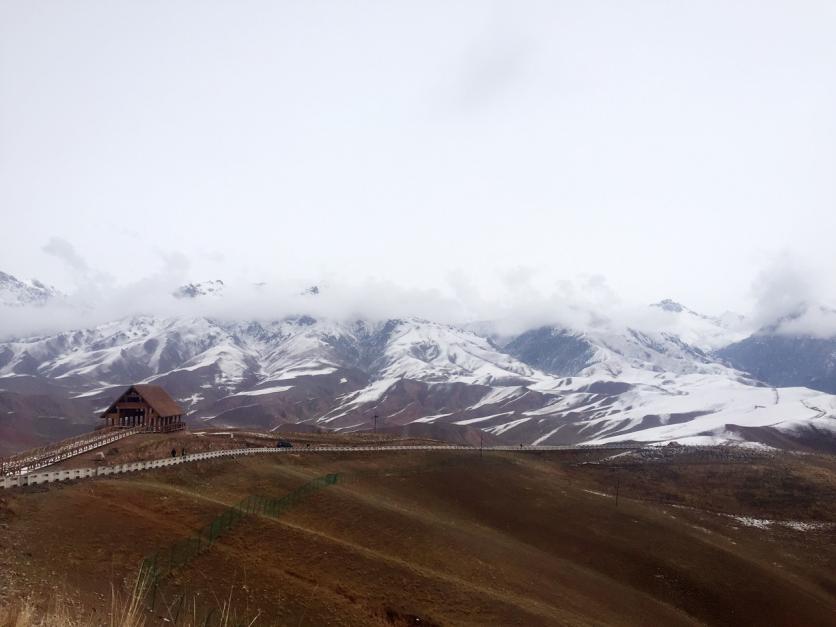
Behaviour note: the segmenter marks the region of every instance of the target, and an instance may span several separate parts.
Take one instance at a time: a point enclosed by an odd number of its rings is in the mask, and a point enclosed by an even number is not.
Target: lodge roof
[[[161,417],[182,416],[185,412],[173,398],[160,385],[146,384],[135,384],[130,387],[121,394],[116,401],[111,404],[102,416],[110,413],[118,402],[133,389],[138,393],[141,398],[157,412]]]

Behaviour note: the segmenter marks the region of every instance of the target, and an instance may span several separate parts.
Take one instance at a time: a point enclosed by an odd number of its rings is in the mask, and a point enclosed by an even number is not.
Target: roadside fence
[[[198,555],[211,547],[216,540],[231,529],[247,515],[265,515],[275,518],[315,492],[337,483],[339,475],[332,473],[314,479],[282,497],[274,498],[255,495],[249,496],[217,516],[213,520],[192,536],[178,541],[169,546],[159,550],[143,560],[139,575],[155,584],[172,573],[176,569],[187,564]]]

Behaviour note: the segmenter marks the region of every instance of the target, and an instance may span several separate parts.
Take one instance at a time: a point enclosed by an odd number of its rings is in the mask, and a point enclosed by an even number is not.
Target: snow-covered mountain
[[[701,349],[683,342],[678,336],[665,332],[650,333],[630,328],[578,332],[556,327],[543,327],[522,333],[503,346],[507,351],[519,359],[552,374],[567,376],[580,374],[617,378],[629,375],[630,371],[669,372],[677,374],[700,373],[724,373],[726,369],[714,361]]]
[[[284,423],[302,423],[340,430],[365,429],[378,417],[378,425],[436,424],[477,427],[506,442],[552,444],[623,440],[701,442],[737,440],[786,441],[836,440],[836,397],[809,388],[815,383],[826,392],[836,359],[828,340],[779,336],[777,327],[748,338],[742,316],[707,317],[669,299],[650,306],[642,328],[614,324],[600,315],[584,330],[546,325],[503,337],[489,321],[462,328],[416,318],[377,321],[316,319],[303,315],[270,321],[219,320],[204,316],[172,317],[136,316],[88,328],[0,343],[0,413],[0,432],[7,441],[33,441],[88,428],[121,388],[136,382],[161,383],[180,401],[194,423],[272,429]],[[44,305],[58,294],[39,282],[25,283],[0,272],[0,302],[19,307]],[[223,281],[186,284],[171,294],[174,299],[223,299]],[[308,288],[303,295],[319,298],[319,288]]]
[[[719,316],[708,316],[694,311],[677,302],[670,299],[666,299],[649,306],[657,315],[655,322],[669,334],[674,335],[687,344],[699,348],[704,351],[709,352],[745,338],[749,331],[746,317],[728,311]]]
[[[224,282],[219,279],[195,283],[191,283],[178,287],[171,295],[179,299],[188,298],[196,298],[204,296],[218,296],[222,295],[224,287]]]
[[[836,310],[818,305],[800,304],[791,312],[766,325],[750,336],[730,344],[717,351],[718,356],[733,366],[747,371],[760,380],[776,386],[804,386],[831,393],[836,393]]]
[[[38,305],[42,305],[59,295],[58,291],[36,280],[23,281],[9,274],[0,271],[0,306],[15,307]]]
[[[818,338],[807,336],[772,334],[756,334],[718,351],[718,355],[737,368],[744,369],[760,380],[776,386],[803,386],[831,393],[836,394],[836,338]]]
[[[341,430],[367,429],[377,414],[379,425],[405,425],[413,422],[466,425],[483,429],[505,442],[551,444],[623,440],[701,442],[740,440],[773,441],[778,435],[805,441],[836,432],[836,397],[801,387],[778,389],[767,387],[667,331],[651,333],[628,328],[578,332],[545,326],[499,341],[484,333],[414,318],[375,322],[320,320],[302,316],[267,322],[246,321],[224,322],[203,317],[161,318],[142,316],[46,337],[20,339],[0,344],[0,394],[39,394],[62,399],[88,411],[90,421],[124,386],[136,382],[162,383],[186,407],[190,421],[207,424],[271,429],[285,423],[303,423]]]

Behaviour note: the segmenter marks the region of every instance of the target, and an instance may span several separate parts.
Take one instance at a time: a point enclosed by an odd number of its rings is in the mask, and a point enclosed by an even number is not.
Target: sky
[[[471,303],[537,300],[540,304],[567,297],[643,304],[670,297],[704,312],[767,310],[798,295],[821,303],[836,302],[836,7],[832,1],[655,1],[371,2],[166,0],[137,2],[0,0],[0,270],[49,283],[68,293],[165,283],[222,279],[228,284],[325,284],[362,296],[385,284],[397,302],[420,305],[426,294]]]

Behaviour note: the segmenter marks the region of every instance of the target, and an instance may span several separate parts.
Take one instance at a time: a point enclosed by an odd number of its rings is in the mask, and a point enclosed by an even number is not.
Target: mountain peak
[[[0,306],[9,306],[13,307],[31,305],[43,305],[60,293],[54,288],[34,279],[30,281],[22,281],[10,274],[0,271]]]
[[[757,333],[761,335],[788,334],[792,335],[805,336],[833,337],[836,326],[836,309],[823,305],[800,302],[786,312],[760,328]]]
[[[651,307],[656,307],[665,311],[677,313],[687,312],[692,313],[691,310],[685,307],[681,304],[671,299],[665,299],[657,303],[652,304]]]
[[[176,298],[180,299],[189,298],[196,298],[209,295],[217,296],[221,296],[224,286],[224,282],[218,279],[196,283],[190,283],[179,287],[171,294]]]

